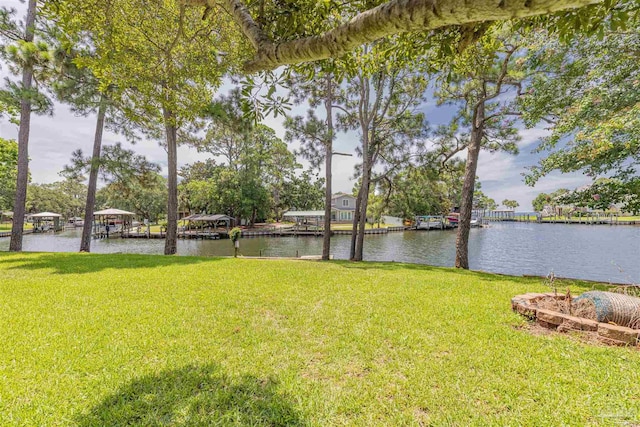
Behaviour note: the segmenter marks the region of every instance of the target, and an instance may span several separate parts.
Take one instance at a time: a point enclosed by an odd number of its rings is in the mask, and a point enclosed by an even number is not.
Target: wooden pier
[[[0,238],[4,238],[4,237],[8,238],[11,237],[11,230],[7,231],[4,231],[0,232]],[[33,229],[28,229],[30,230],[23,230],[23,235],[29,234],[33,234]]]
[[[545,217],[543,218],[532,216],[517,216],[510,218],[495,218],[487,217],[483,218],[484,223],[493,222],[520,222],[529,223],[552,224],[564,224],[601,225],[640,225],[640,220],[626,220],[608,216],[606,217],[601,216],[565,217]]]
[[[320,237],[324,236],[324,230],[271,229],[273,230],[267,230],[243,231],[241,237],[244,238],[270,237]],[[178,232],[177,238],[182,239],[213,240],[229,239],[229,233],[226,229],[213,232]],[[118,235],[113,237],[131,238],[134,239],[164,239],[166,236],[166,232],[156,232],[152,233],[140,232],[125,232],[122,236]],[[378,234],[386,234],[390,232],[398,232],[407,230],[410,228],[401,226],[399,227],[394,227],[370,229],[365,229],[365,234],[369,235]],[[352,230],[332,230],[332,235],[352,235]]]

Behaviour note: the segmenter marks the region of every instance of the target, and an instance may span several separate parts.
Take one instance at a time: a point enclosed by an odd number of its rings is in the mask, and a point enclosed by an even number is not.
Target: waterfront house
[[[337,223],[352,222],[355,210],[356,198],[350,194],[344,193],[337,193],[332,196],[331,203],[332,210],[331,211],[331,221]]]
[[[344,193],[337,193],[332,196],[331,203],[331,223],[348,223],[352,221],[354,216],[356,198],[350,194]],[[283,214],[283,218],[297,222],[316,223],[322,223],[324,216],[324,210],[312,211],[301,211],[291,210]]]

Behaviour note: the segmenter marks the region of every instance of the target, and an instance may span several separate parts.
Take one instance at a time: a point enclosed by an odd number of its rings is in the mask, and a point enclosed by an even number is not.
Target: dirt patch
[[[540,308],[546,309],[574,316],[591,320],[597,320],[597,316],[595,304],[592,301],[584,299],[575,301],[571,299],[558,299],[552,296],[546,296],[539,299],[535,304]]]
[[[566,330],[553,330],[536,323],[527,323],[513,328],[517,330],[525,331],[535,336],[551,336],[558,335],[558,332],[563,332],[563,336],[568,336],[582,343],[592,345],[605,347],[618,344],[610,340],[608,340],[598,335],[597,332],[578,331]]]

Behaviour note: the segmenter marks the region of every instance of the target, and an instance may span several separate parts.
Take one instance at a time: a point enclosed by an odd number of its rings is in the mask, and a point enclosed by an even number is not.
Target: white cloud
[[[522,139],[518,143],[519,148],[523,148],[531,145],[538,142],[543,138],[550,135],[551,131],[543,127],[537,127],[529,129],[522,129],[518,131]]]

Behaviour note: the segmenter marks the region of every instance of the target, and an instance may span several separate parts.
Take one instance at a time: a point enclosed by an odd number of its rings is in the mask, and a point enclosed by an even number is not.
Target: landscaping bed
[[[614,345],[640,346],[640,332],[635,321],[632,325],[620,324],[607,321],[598,321],[596,306],[590,299],[573,298],[569,292],[565,295],[554,293],[528,293],[513,297],[511,301],[513,310],[532,320],[535,320],[537,325],[549,329],[561,332],[576,331],[587,334],[592,338],[596,338],[603,342]]]

